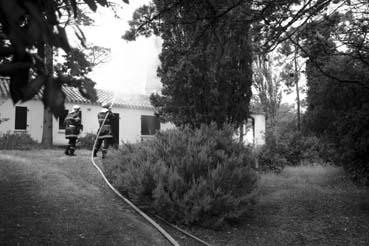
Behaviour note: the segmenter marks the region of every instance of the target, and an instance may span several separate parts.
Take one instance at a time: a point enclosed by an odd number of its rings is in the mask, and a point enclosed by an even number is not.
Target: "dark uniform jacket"
[[[115,118],[113,113],[110,111],[104,111],[104,110],[98,113],[98,119],[100,128],[101,128],[98,138],[101,139],[109,138],[113,138],[112,131],[112,127],[111,125],[114,118]],[[106,117],[105,123],[104,120],[105,118]],[[103,123],[104,121],[104,124],[105,125],[102,125]]]
[[[66,117],[64,121],[65,127],[65,137],[68,138],[77,138],[80,132],[80,131],[83,127],[81,123],[81,113],[79,112],[70,112]]]

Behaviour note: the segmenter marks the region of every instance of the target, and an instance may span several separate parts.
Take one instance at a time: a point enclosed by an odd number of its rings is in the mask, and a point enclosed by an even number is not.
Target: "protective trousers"
[[[96,158],[97,153],[99,150],[103,142],[102,154],[102,158],[105,158],[108,149],[111,144],[111,138],[98,138],[96,144],[94,151],[94,155]]]
[[[75,150],[76,148],[76,144],[77,138],[71,137],[67,139],[69,139],[69,142],[66,148],[65,153],[67,155],[74,155]]]

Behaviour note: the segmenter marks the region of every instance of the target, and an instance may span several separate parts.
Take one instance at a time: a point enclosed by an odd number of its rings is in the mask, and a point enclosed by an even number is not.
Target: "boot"
[[[74,149],[70,149],[69,155],[71,156],[75,156],[74,152],[75,150]]]
[[[93,153],[93,157],[97,157],[97,152],[96,149]]]
[[[69,146],[66,147],[68,148],[66,148],[64,153],[66,154],[64,155],[70,155],[69,150]]]

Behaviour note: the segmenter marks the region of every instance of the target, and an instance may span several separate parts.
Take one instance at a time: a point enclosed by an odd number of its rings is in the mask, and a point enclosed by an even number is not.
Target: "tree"
[[[94,45],[87,47],[87,53],[86,55],[88,60],[91,65],[96,66],[100,64],[108,62],[110,60],[110,56],[111,50],[112,49]]]
[[[93,91],[90,84],[81,82],[77,79],[73,81],[66,80],[66,77],[55,77],[53,73],[46,71],[45,64],[41,50],[49,50],[43,46],[60,48],[68,53],[71,49],[68,42],[67,37],[60,18],[64,14],[71,18],[77,18],[79,14],[87,11],[80,4],[87,5],[89,10],[96,11],[98,5],[106,7],[110,6],[109,2],[105,0],[54,0],[48,1],[34,0],[12,1],[0,0],[0,26],[3,34],[2,39],[8,40],[0,45],[0,55],[1,59],[7,58],[10,62],[0,64],[0,76],[10,76],[10,91],[13,102],[25,101],[30,99],[43,88],[43,100],[45,107],[50,109],[55,116],[59,116],[63,113],[65,97],[61,89],[61,85],[66,83],[76,85],[85,96],[90,98],[89,92]],[[82,31],[77,28],[76,35],[81,41],[85,41]],[[129,0],[122,0],[127,4]]]
[[[269,55],[256,55],[254,60],[254,86],[256,90],[256,96],[257,100],[262,106],[263,110],[266,114],[267,128],[272,132],[274,132],[277,123],[278,117],[278,113],[281,102],[282,96],[282,82],[281,78],[277,72],[275,72],[276,67],[280,61],[278,61],[280,57]]]
[[[272,50],[279,44],[287,39],[294,24],[308,20],[325,9],[333,1],[248,1],[244,0],[236,1],[202,0],[204,1],[155,0],[152,4],[144,6],[136,10],[130,23],[131,28],[123,37],[128,40],[133,40],[140,35],[147,37],[153,34],[161,36],[164,41],[162,53],[160,57],[162,64],[158,70],[158,74],[163,84],[162,94],[151,96],[152,102],[157,109],[160,116],[179,125],[188,124],[195,127],[202,123],[214,121],[221,125],[225,122],[240,126],[247,118],[252,73],[251,62],[251,57],[254,51],[264,53]],[[254,43],[261,44],[254,48]]]
[[[337,74],[335,70],[330,71],[326,64],[322,65],[321,62],[324,55],[328,60],[330,56],[345,56],[352,63],[361,64],[360,66],[368,67],[369,63],[369,52],[368,25],[367,21],[369,17],[368,6],[368,1],[356,0],[351,1],[333,1],[330,9],[326,9],[319,17],[312,18],[299,27],[294,29],[286,39],[294,45],[303,57],[309,58],[310,64],[316,67],[323,75],[340,83],[351,84],[357,84],[361,86],[365,89],[369,89],[369,79],[364,77],[359,78],[349,71],[345,74],[341,73]],[[292,37],[298,35],[298,39]]]
[[[251,26],[245,21],[247,13],[247,5],[244,6],[244,12],[234,10],[234,12],[221,20],[218,24],[211,27],[211,31],[203,32],[206,22],[198,22],[196,15],[192,10],[201,11],[197,3],[190,1],[183,4],[177,12],[165,12],[163,8],[160,23],[160,33],[163,39],[163,48],[160,57],[161,65],[157,72],[163,84],[162,94],[151,95],[151,101],[158,110],[159,115],[167,120],[170,120],[179,126],[188,125],[196,129],[203,123],[209,124],[213,121],[220,127],[227,122],[239,127],[247,118],[248,112],[248,105],[251,95],[250,87],[251,83],[251,51],[248,33]],[[156,9],[164,5],[164,1],[155,1]],[[207,14],[215,14],[212,9],[203,7]],[[136,11],[138,14],[151,7],[144,7]],[[184,25],[180,22],[194,22],[190,25]],[[175,23],[176,18],[180,20]]]
[[[341,165],[350,173],[352,178],[358,182],[369,185],[369,158],[368,160],[369,138],[369,90],[364,90],[360,84],[354,84],[340,83],[333,79],[328,78],[324,75],[312,65],[309,62],[307,67],[308,77],[308,92],[307,94],[308,108],[305,116],[307,129],[320,138],[323,143],[330,149],[328,158],[336,164]],[[325,61],[329,67],[331,72],[335,69],[338,74],[347,72],[348,74],[355,73],[363,77],[368,75],[366,67],[351,63],[351,57],[331,57],[330,61]]]
[[[356,181],[369,185],[369,158],[368,160],[369,138],[369,91],[366,86],[367,76],[369,75],[368,66],[361,58],[357,57],[357,48],[348,49],[343,53],[339,53],[339,46],[331,37],[336,35],[337,28],[341,26],[341,15],[336,15],[333,19],[326,16],[323,22],[316,23],[312,23],[314,30],[319,31],[321,37],[310,36],[304,43],[304,49],[316,55],[309,59],[306,66],[306,70],[308,86],[307,97],[308,106],[305,118],[307,130],[319,137],[330,148],[329,158],[337,164],[342,165],[351,175]],[[313,30],[312,28],[306,31]]]
[[[0,74],[10,76],[10,91],[14,103],[31,99],[39,90],[43,90],[44,113],[42,143],[47,146],[52,146],[52,112],[56,116],[61,115],[64,111],[64,102],[65,96],[62,90],[63,84],[79,88],[82,95],[93,101],[96,99],[96,93],[93,87],[95,83],[85,75],[91,70],[91,64],[87,61],[82,52],[70,47],[66,38],[64,30],[66,26],[74,25],[76,33],[84,46],[84,39],[83,34],[78,25],[90,25],[94,21],[85,14],[88,10],[84,7],[81,7],[84,1],[71,1],[65,0],[44,3],[38,2],[24,1],[24,4],[12,3],[11,7],[15,9],[17,14],[13,16],[7,12],[9,6],[1,5],[1,12],[7,14],[5,18],[1,19],[1,24],[4,28],[4,37],[8,42],[3,43],[3,50],[10,50],[10,52],[1,54],[10,62],[0,64]],[[22,56],[28,59],[28,65],[24,68],[20,70],[16,68],[9,70],[9,65],[14,65],[18,53]],[[58,52],[61,47],[67,53],[66,62],[62,64],[53,64],[54,53]],[[87,1],[90,9],[95,11],[97,7],[95,1]],[[110,5],[105,1],[97,1],[97,3],[103,6]],[[34,35],[28,40],[27,35]],[[24,63],[18,61],[18,65]],[[56,27],[57,33],[53,31]],[[97,53],[104,51],[100,49]],[[97,46],[92,49],[98,49]],[[12,23],[16,21],[20,23]],[[11,43],[10,47],[7,43]],[[15,51],[15,55],[11,57]]]
[[[293,91],[296,93],[297,123],[297,130],[300,131],[301,129],[301,103],[300,94],[304,91],[304,87],[300,85],[300,81],[301,75],[303,71],[302,70],[304,66],[305,59],[301,57],[298,47],[293,43],[289,41],[285,41],[280,47],[279,51],[285,58],[285,64],[281,73],[281,76],[284,81],[287,88],[286,92],[289,94]],[[289,39],[298,42],[299,35],[294,36]]]

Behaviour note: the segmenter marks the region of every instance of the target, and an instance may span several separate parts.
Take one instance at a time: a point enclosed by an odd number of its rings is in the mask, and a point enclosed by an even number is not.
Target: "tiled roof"
[[[154,109],[150,102],[149,96],[145,95],[137,95],[119,94],[115,94],[111,91],[102,90],[100,89],[96,89],[98,100],[94,103],[87,99],[82,96],[78,88],[73,87],[69,87],[63,86],[63,90],[66,96],[66,103],[85,104],[91,104],[100,105],[105,102],[110,102],[114,101],[114,107],[136,108],[149,109]],[[9,86],[9,82],[8,78],[0,77],[0,97],[10,97]],[[34,97],[35,100],[39,100],[43,97],[39,94]]]
[[[3,97],[8,97],[10,95],[8,83],[8,79],[4,78],[5,77],[0,77],[0,96]]]
[[[112,102],[114,99],[114,107],[136,108],[147,109],[154,109],[150,102],[149,97],[150,96],[144,95],[115,94],[111,91],[109,91],[98,89],[96,89],[98,99],[97,102],[93,103],[89,100],[83,97],[77,88],[73,87],[63,87],[63,90],[66,95],[66,102],[76,104],[91,104],[100,105],[105,102]],[[0,97],[10,97],[9,86],[9,79],[2,77],[0,77]],[[256,108],[255,105],[251,105],[250,110],[253,113],[259,113],[264,114],[261,108]],[[40,100],[42,97],[41,93],[35,96],[34,100]]]

